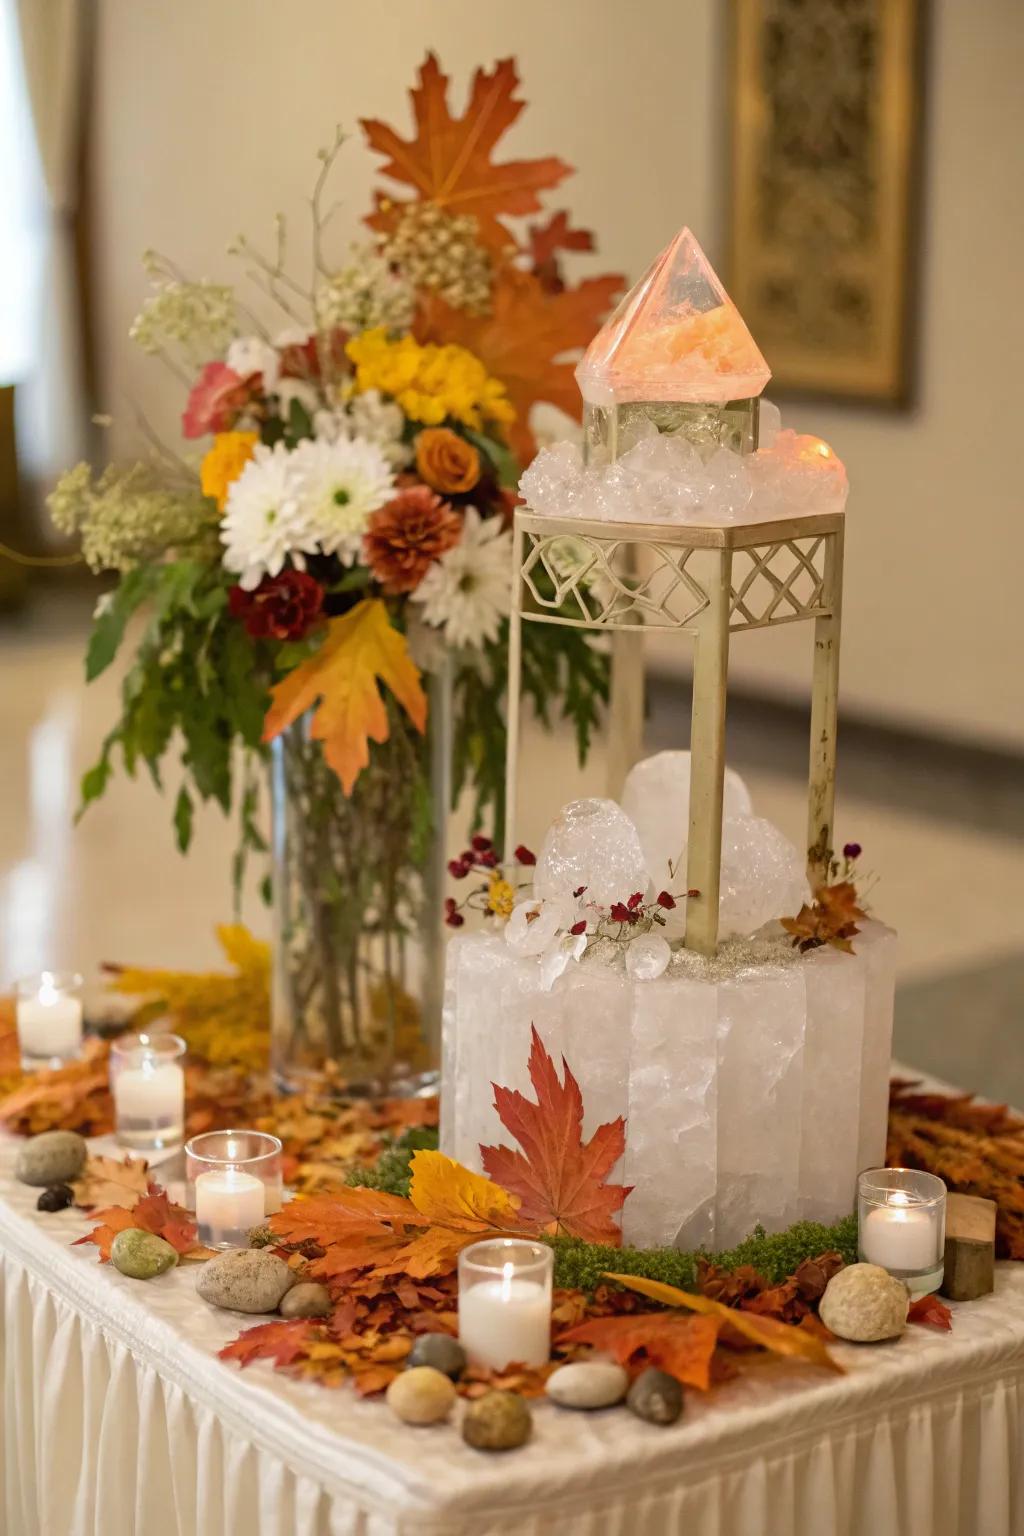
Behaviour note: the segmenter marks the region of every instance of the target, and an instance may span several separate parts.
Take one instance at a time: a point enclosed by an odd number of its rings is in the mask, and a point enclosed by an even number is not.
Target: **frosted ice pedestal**
[[[548,992],[541,990],[537,958],[513,956],[501,938],[459,936],[449,944],[444,1029],[441,1143],[447,1154],[480,1171],[479,1145],[511,1141],[493,1109],[492,1082],[531,1094],[527,1068],[532,1023],[555,1058],[562,1054],[582,1087],[585,1136],[621,1114],[627,1121],[626,1155],[612,1179],[634,1186],[622,1212],[624,1241],[643,1246],[666,1244],[722,1250],[743,1239],[758,1222],[776,1231],[801,1218],[834,1221],[855,1209],[857,1171],[884,1160],[893,1002],[895,934],[878,923],[867,923],[851,957],[825,947],[800,957],[781,939],[724,946],[712,960],[684,952],[661,979],[637,983],[595,957],[570,967]]]

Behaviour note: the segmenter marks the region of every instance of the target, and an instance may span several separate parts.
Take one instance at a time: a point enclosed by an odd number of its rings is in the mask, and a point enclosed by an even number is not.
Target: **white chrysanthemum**
[[[501,527],[500,519],[483,520],[475,508],[466,507],[461,541],[441,556],[430,568],[413,594],[413,600],[423,604],[423,617],[429,623],[444,628],[446,641],[451,647],[478,646],[498,638],[500,620],[510,612],[510,593],[512,534]]]
[[[393,475],[379,446],[359,438],[340,437],[334,442],[324,439],[305,439],[292,455],[302,508],[302,521],[310,536],[325,554],[337,554],[344,564],[352,564],[358,555],[369,515],[390,499],[394,486]]]
[[[413,457],[413,446],[401,441],[406,419],[401,408],[394,401],[386,400],[378,390],[370,390],[352,397],[348,407],[351,430],[357,435],[378,445],[390,465],[396,470],[405,467]]]
[[[238,573],[240,587],[250,591],[255,589],[264,575],[278,575],[288,559],[300,569],[304,568],[303,551],[314,547],[308,537],[305,521],[300,515],[300,503],[292,456],[282,443],[272,449],[260,444],[239,476],[230,486],[221,531],[221,539],[225,546],[223,562],[228,570]]]
[[[263,389],[268,393],[274,389],[280,373],[280,358],[275,348],[258,336],[235,338],[229,345],[226,356],[226,365],[241,377],[246,378],[257,372],[261,374]]]

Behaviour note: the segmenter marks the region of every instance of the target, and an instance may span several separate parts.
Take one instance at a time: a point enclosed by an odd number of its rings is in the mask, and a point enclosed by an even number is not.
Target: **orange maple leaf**
[[[781,1356],[794,1357],[841,1374],[844,1369],[829,1354],[823,1339],[809,1330],[736,1308],[731,1308],[709,1298],[681,1290],[668,1284],[636,1276],[607,1272],[605,1277],[668,1307],[681,1307],[717,1320],[722,1342],[727,1343],[738,1334],[745,1344],[751,1343]]]
[[[265,1323],[243,1331],[238,1337],[219,1351],[219,1358],[237,1360],[242,1368],[260,1359],[272,1360],[278,1368],[286,1367],[305,1354],[311,1339],[318,1336],[317,1327],[306,1318]]]
[[[856,888],[851,880],[816,887],[813,905],[803,904],[796,918],[780,918],[781,926],[793,936],[794,946],[804,952],[827,944],[844,952],[854,954],[852,940],[859,932],[858,922],[868,915],[859,905]]]
[[[540,277],[503,262],[495,274],[491,313],[481,317],[453,308],[435,295],[424,296],[414,329],[419,340],[457,343],[475,354],[491,374],[501,380],[516,411],[516,421],[507,429],[511,447],[524,459],[532,457],[536,446],[528,424],[530,408],[538,401],[549,402],[578,420],[582,408],[572,360],[591,340],[624,282],[620,275],[588,278],[576,286],[549,293]]]
[[[557,1344],[584,1343],[609,1352],[624,1366],[647,1364],[663,1370],[683,1383],[704,1391],[709,1388],[711,1363],[717,1343],[720,1326],[718,1319],[710,1316],[683,1317],[664,1312],[652,1312],[625,1316],[593,1319],[560,1335]]]
[[[514,243],[497,215],[527,215],[540,209],[538,192],[558,185],[572,170],[557,157],[494,164],[491,156],[499,140],[517,119],[526,104],[513,95],[519,82],[514,59],[499,60],[490,74],[480,67],[474,75],[465,115],[452,117],[447,100],[449,78],[442,73],[436,56],[430,51],[419,70],[418,85],[410,91],[416,130],[415,138],[404,140],[388,125],[377,120],[360,120],[369,146],[387,158],[381,174],[412,187],[418,195],[414,201],[430,201],[453,215],[473,215],[477,220],[481,242],[497,250]],[[386,207],[367,219],[372,228],[388,227],[392,219]]]
[[[121,1230],[140,1229],[164,1238],[182,1257],[203,1258],[210,1256],[211,1251],[200,1247],[196,1241],[196,1227],[188,1212],[170,1200],[160,1187],[152,1184],[148,1193],[130,1209],[116,1205],[92,1213],[92,1219],[100,1223],[91,1232],[76,1240],[75,1244],[94,1244],[99,1248],[101,1262],[109,1262],[112,1241]]]
[[[546,292],[557,293],[564,291],[565,286],[558,257],[561,251],[589,252],[594,250],[594,236],[590,230],[571,227],[567,210],[560,210],[551,215],[546,223],[528,226],[526,243],[532,272],[537,276]]]
[[[953,1326],[953,1313],[935,1294],[931,1293],[916,1298],[911,1304],[908,1311],[908,1322],[929,1326],[941,1331],[951,1331]]]
[[[611,1215],[621,1207],[631,1188],[603,1182],[625,1149],[625,1123],[622,1117],[600,1126],[587,1144],[582,1139],[583,1104],[580,1089],[563,1056],[564,1082],[559,1081],[557,1069],[533,1026],[529,1071],[537,1099],[536,1105],[519,1092],[494,1085],[494,1106],[504,1126],[520,1144],[522,1153],[503,1146],[480,1148],[485,1170],[499,1185],[521,1198],[520,1219],[541,1224],[545,1230],[618,1246],[622,1235]]]
[[[329,621],[326,638],[316,653],[296,668],[272,689],[272,702],[265,719],[263,741],[270,741],[320,700],[310,728],[313,739],[323,741],[326,760],[338,775],[346,795],[351,794],[356,778],[369,761],[369,739],[382,744],[390,735],[387,712],[378,687],[378,679],[389,687],[419,732],[425,731],[427,703],[420,681],[420,672],[409,656],[405,637],[391,625],[385,605],[380,599],[364,599],[346,614]]]

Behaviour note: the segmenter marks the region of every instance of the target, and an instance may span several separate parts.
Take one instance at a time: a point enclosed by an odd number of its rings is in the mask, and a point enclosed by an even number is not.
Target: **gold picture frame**
[[[728,288],[772,369],[775,391],[843,397],[894,405],[908,404],[912,383],[912,273],[922,92],[923,3],[916,0],[731,0],[729,64],[731,175]]]

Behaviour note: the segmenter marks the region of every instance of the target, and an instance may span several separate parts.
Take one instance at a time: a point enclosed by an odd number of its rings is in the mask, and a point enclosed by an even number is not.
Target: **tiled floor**
[[[229,867],[233,830],[215,809],[198,815],[193,851],[183,860],[173,847],[168,806],[146,779],[117,781],[106,798],[73,827],[79,775],[94,757],[114,713],[118,678],[106,676],[86,690],[81,679],[85,612],[80,603],[46,604],[32,621],[0,629],[2,720],[0,748],[0,985],[42,966],[70,966],[92,973],[104,959],[186,966],[217,964],[214,925],[231,917]],[[992,796],[980,781],[970,790],[984,802],[984,815],[952,802],[939,744],[932,770],[896,757],[881,770],[867,762],[851,731],[853,757],[841,766],[836,834],[864,844],[864,864],[879,877],[871,905],[901,935],[896,1052],[922,1068],[992,1095],[1024,1103],[1024,1067],[1020,1023],[1024,975],[1024,905],[1019,898],[1022,849],[1018,828],[993,826]],[[790,767],[802,761],[802,743],[791,740],[784,750],[763,726],[744,732],[740,711],[734,756],[752,791],[756,808],[800,843],[804,817],[803,785]],[[568,797],[604,791],[602,753],[578,771],[567,735],[553,740],[536,731],[527,738],[522,836],[536,845],[551,816]],[[665,689],[658,689],[650,727],[651,745],[667,746],[677,709],[667,709]],[[267,932],[267,914],[250,894],[243,913],[255,930]]]

